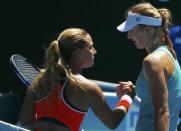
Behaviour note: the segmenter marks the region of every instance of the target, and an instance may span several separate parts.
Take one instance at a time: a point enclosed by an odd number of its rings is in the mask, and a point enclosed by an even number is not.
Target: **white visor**
[[[162,19],[161,18],[157,18],[146,16],[141,15],[132,13],[130,12],[128,12],[128,16],[125,22],[124,22],[116,28],[118,29],[118,30],[122,32],[124,32],[128,31],[132,29],[139,24],[149,25],[156,26],[161,26],[162,22]]]

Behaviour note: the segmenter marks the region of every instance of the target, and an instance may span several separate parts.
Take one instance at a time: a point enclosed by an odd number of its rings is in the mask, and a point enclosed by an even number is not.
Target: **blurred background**
[[[37,65],[41,67],[43,61],[44,49],[49,45],[52,40],[56,39],[59,33],[66,28],[76,27],[83,28],[90,33],[94,41],[94,45],[98,52],[95,59],[95,64],[93,68],[84,70],[83,74],[89,79],[93,79],[116,83],[121,80],[130,80],[134,83],[141,67],[141,62],[145,55],[145,50],[137,50],[134,45],[130,40],[127,40],[127,33],[121,33],[117,31],[116,27],[125,20],[124,17],[126,9],[134,4],[140,2],[140,0],[114,0],[110,1],[106,0],[17,0],[7,0],[1,2],[0,6],[1,18],[1,30],[0,65],[0,91],[2,94],[9,93],[21,96],[25,94],[25,87],[10,68],[9,59],[12,54],[17,53],[26,57],[32,61]],[[174,24],[181,24],[181,18],[179,13],[181,12],[180,4],[179,0],[146,0],[157,7],[165,7],[171,10]],[[20,104],[22,99],[18,99]]]
[[[96,50],[97,49],[98,53],[95,60],[95,65],[93,68],[84,70],[84,75],[91,79],[101,80],[111,82],[117,82],[120,80],[128,80],[135,81],[141,66],[141,61],[145,54],[144,50],[137,50],[132,42],[127,39],[127,33],[118,32],[116,28],[120,23],[124,21],[124,17],[126,9],[136,3],[141,2],[138,0],[116,0],[112,1],[104,0],[88,0],[90,1],[82,0],[20,0],[16,1],[10,0],[6,0],[1,5],[1,31],[0,64],[0,82],[1,80],[0,92],[6,92],[11,91],[17,93],[21,93],[22,82],[20,82],[12,71],[9,64],[9,58],[13,53],[18,53],[26,57],[31,60],[36,64],[41,67],[43,60],[44,49],[49,45],[52,40],[56,39],[59,33],[66,28],[77,27],[86,29],[91,35],[93,39]],[[157,0],[147,0],[157,7],[164,7],[169,8],[172,12],[173,18],[173,22],[177,24],[181,23],[181,18],[179,13],[181,10],[179,0],[173,0],[166,2],[161,2]]]

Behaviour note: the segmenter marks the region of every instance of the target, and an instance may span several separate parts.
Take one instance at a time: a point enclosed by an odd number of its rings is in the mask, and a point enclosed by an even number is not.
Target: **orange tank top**
[[[87,113],[83,111],[80,111],[70,106],[65,100],[63,96],[63,92],[66,82],[62,83],[64,84],[60,84],[56,86],[53,88],[52,89],[47,96],[37,101],[36,102],[35,113],[36,111],[36,120],[38,120],[42,118],[51,118],[56,120],[64,124],[68,127],[73,131],[78,131],[84,116]]]

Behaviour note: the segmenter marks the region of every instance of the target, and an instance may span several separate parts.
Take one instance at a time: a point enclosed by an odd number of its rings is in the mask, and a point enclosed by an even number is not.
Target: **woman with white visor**
[[[118,30],[122,32],[128,32],[128,39],[132,40],[138,49],[145,49],[148,53],[146,57],[143,59],[142,68],[136,82],[136,93],[141,99],[140,111],[136,126],[136,131],[175,131],[177,126],[177,122],[179,117],[179,113],[181,108],[181,70],[177,60],[176,54],[172,46],[172,43],[169,37],[169,27],[171,23],[171,14],[169,10],[165,8],[158,9],[149,3],[147,2],[143,2],[135,5],[128,9],[127,13],[128,13],[126,21],[117,27]],[[121,92],[124,87],[128,82],[120,82],[119,91]]]

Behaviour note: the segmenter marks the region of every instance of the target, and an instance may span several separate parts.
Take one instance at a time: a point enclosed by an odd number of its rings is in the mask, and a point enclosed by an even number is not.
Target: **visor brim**
[[[126,21],[122,23],[122,24],[117,27],[117,31],[118,30],[122,32],[126,32],[134,28],[137,24],[129,21],[129,23],[126,19]]]

